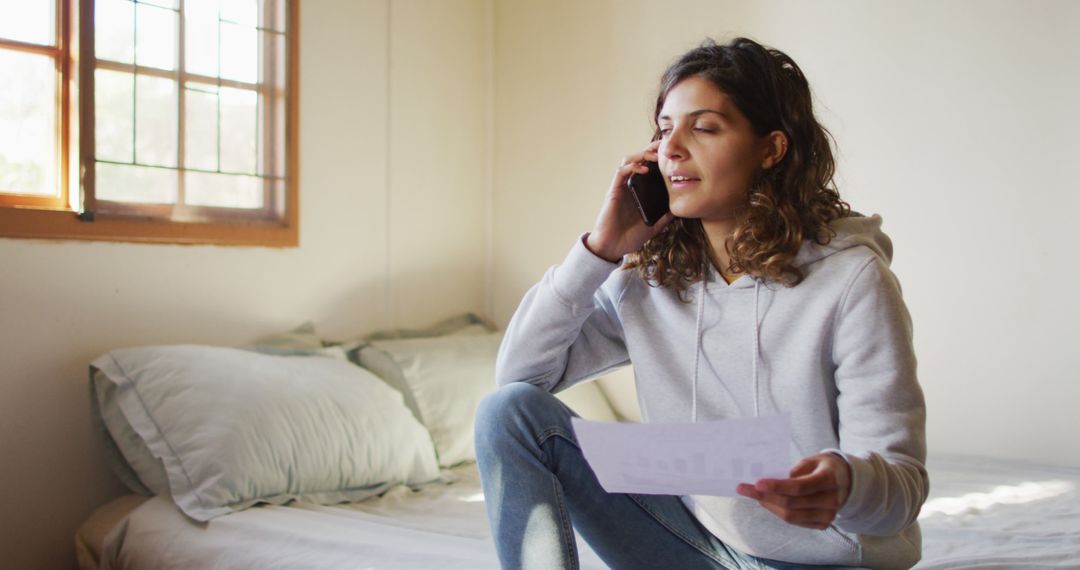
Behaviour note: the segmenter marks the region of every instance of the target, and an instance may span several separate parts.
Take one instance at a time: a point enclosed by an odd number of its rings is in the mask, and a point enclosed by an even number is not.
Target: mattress
[[[937,457],[931,456],[927,464],[932,491],[919,516],[923,537],[923,559],[916,569],[989,569],[1080,568],[1080,468],[1052,467],[984,458],[954,455]]]
[[[415,491],[400,485],[380,497],[358,503],[331,506],[297,503],[281,506],[260,506],[202,523],[192,522],[166,499],[125,497],[106,505],[91,517],[77,535],[82,566],[122,569],[253,568],[383,568],[408,569],[434,568],[467,569],[499,568],[485,515],[477,470],[471,463],[451,470],[458,481],[449,485],[431,485]],[[915,568],[1080,568],[1080,469],[1053,467],[957,455],[930,457],[931,492],[919,518],[923,531],[923,559]],[[582,568],[606,568],[579,536]]]
[[[200,524],[189,519],[167,499],[158,496],[145,501],[117,521],[99,549],[101,569],[145,569],[176,570],[196,568],[323,569],[499,569],[499,565],[487,522],[479,477],[475,464],[466,464],[449,470],[455,483],[427,485],[415,491],[405,486],[397,486],[379,497],[360,502],[327,506],[297,502],[283,506],[261,505]],[[582,569],[607,568],[581,537],[577,537]],[[98,519],[116,515],[118,508],[108,513],[95,514],[87,524],[98,527],[109,524]]]

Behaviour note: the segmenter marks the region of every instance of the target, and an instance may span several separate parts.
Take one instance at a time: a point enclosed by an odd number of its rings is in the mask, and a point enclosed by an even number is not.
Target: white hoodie
[[[508,328],[498,356],[496,383],[529,382],[553,393],[632,362],[643,422],[670,423],[787,413],[792,419],[794,453],[800,458],[830,450],[849,462],[853,474],[850,494],[831,527],[821,531],[789,525],[748,498],[686,496],[681,499],[704,526],[725,543],[754,556],[799,563],[908,568],[921,558],[921,535],[916,519],[930,486],[925,468],[925,404],[917,379],[911,321],[897,280],[890,270],[891,240],[880,230],[881,217],[855,215],[831,223],[838,235],[826,246],[805,240],[795,260],[806,278],[794,288],[744,275],[729,285],[710,267],[705,282],[694,284],[688,291],[689,302],[681,302],[673,289],[647,286],[638,273],[592,255],[578,239],[562,266],[552,267],[524,298]]]

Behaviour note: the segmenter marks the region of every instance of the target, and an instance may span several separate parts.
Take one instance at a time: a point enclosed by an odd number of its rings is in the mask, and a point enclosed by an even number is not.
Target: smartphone
[[[665,181],[657,162],[647,161],[649,172],[644,174],[632,173],[627,182],[627,185],[636,202],[645,224],[651,226],[661,219],[669,210],[669,197]]]

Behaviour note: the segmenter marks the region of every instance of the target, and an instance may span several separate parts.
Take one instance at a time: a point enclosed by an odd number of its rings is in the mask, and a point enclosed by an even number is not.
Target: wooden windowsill
[[[205,244],[238,246],[299,247],[299,239],[295,205],[289,220],[285,224],[263,223],[199,223],[177,222],[122,217],[98,216],[91,222],[83,221],[72,211],[0,207],[0,238],[22,238],[56,240],[85,240],[177,244]]]

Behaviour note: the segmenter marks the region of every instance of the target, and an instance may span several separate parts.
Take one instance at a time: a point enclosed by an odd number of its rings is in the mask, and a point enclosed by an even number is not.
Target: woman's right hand
[[[637,251],[645,242],[659,234],[675,217],[670,212],[666,214],[652,226],[645,225],[626,183],[632,173],[643,174],[649,172],[645,162],[658,160],[657,150],[661,141],[653,141],[642,152],[626,156],[614,176],[611,187],[606,196],[594,228],[586,240],[586,247],[596,255],[611,262],[618,262],[624,255]]]

